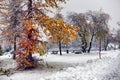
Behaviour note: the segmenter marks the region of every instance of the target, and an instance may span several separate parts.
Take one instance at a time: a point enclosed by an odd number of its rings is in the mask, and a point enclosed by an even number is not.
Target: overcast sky
[[[118,27],[116,23],[119,21],[120,21],[120,0],[70,0],[67,2],[68,3],[64,5],[64,10],[63,8],[62,12],[64,15],[68,12],[72,12],[70,11],[74,12],[83,13],[89,10],[97,10],[97,11],[101,9],[105,12],[109,14],[111,17],[110,23],[108,24],[112,27],[111,28],[115,27],[114,28]]]

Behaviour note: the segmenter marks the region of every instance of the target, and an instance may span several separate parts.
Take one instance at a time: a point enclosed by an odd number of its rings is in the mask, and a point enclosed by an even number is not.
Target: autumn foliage
[[[48,8],[50,7],[53,8],[59,8],[58,3],[61,2],[65,2],[65,0],[45,0],[44,4],[42,1],[43,0],[39,0],[36,2],[31,1],[33,0],[28,0],[28,9],[21,12],[21,16],[19,22],[18,20],[19,24],[15,24],[13,28],[11,24],[12,23],[9,23],[8,28],[10,27],[11,29],[10,29],[12,34],[19,34],[19,36],[16,36],[17,50],[16,48],[15,54],[16,60],[18,64],[18,69],[24,69],[30,67],[35,67],[36,65],[36,61],[32,56],[32,54],[37,53],[41,54],[39,55],[44,55],[46,52],[46,42],[43,41],[39,38],[42,38],[42,36],[40,36],[40,29],[42,28],[44,33],[45,33],[48,38],[48,40],[54,42],[54,43],[58,43],[61,39],[64,42],[68,43],[74,38],[77,36],[76,33],[77,27],[74,27],[68,24],[62,20],[51,18],[44,13],[50,11]],[[7,34],[7,30],[3,30],[3,35],[6,34]],[[15,19],[18,18],[16,15]],[[13,30],[16,29],[16,31]],[[9,16],[12,17],[14,16]],[[12,1],[14,2],[14,0]],[[19,0],[21,1],[23,0]],[[12,4],[14,5],[16,4]],[[12,22],[14,23],[16,22]],[[11,26],[9,26],[10,24]],[[9,35],[9,32],[8,33]]]
[[[25,27],[23,33],[22,32],[23,36],[19,38],[18,39],[18,47],[16,51],[16,60],[19,64],[19,68],[22,68],[20,67],[24,68],[28,66],[35,66],[34,59],[28,57],[31,57],[28,55],[30,55],[36,51],[37,44],[39,43],[39,39],[38,41],[37,38],[39,35],[38,36],[39,32],[35,27],[36,26],[32,26],[30,18],[29,20],[26,20],[29,25],[26,26],[28,27],[23,26]]]
[[[77,27],[73,27],[70,25],[61,20],[59,20],[51,18],[47,18],[45,21],[45,24],[43,25],[47,25],[46,26],[44,30],[44,34],[45,33],[49,36],[51,36],[51,38],[54,42],[58,43],[60,41],[58,40],[63,40],[63,42],[69,43],[71,39],[76,37],[77,36],[75,31],[77,30]],[[48,30],[50,33],[51,34],[47,34]]]
[[[73,27],[68,24],[62,21],[62,20],[57,20],[52,18],[50,18],[48,16],[44,16],[44,18],[42,19],[42,23],[40,22],[40,19],[38,24],[39,24],[39,26],[37,25],[37,26],[33,25],[33,23],[32,23],[32,19],[28,19],[28,20],[24,21],[24,27],[23,28],[24,28],[24,30],[23,33],[22,33],[24,36],[20,37],[18,40],[18,45],[19,46],[16,52],[16,58],[17,58],[17,62],[19,63],[19,67],[22,67],[23,68],[24,65],[24,68],[28,66],[30,67],[30,66],[36,66],[36,63],[35,60],[33,58],[30,58],[30,55],[34,53],[40,53],[41,55],[45,54],[45,48],[42,48],[45,47],[45,43],[44,42],[39,40],[39,38],[41,38],[41,36],[39,35],[39,28],[43,28],[44,27],[44,30],[43,31],[46,34],[46,36],[48,36],[50,41],[51,40],[52,42],[58,43],[59,40],[63,40],[63,42],[69,43],[71,39],[75,38],[77,36],[75,31],[77,30],[77,28]],[[40,25],[39,23],[41,23]],[[26,21],[28,21],[26,22]],[[27,24],[26,24],[27,23]],[[27,26],[27,27],[26,27]],[[22,60],[21,60],[22,59]]]

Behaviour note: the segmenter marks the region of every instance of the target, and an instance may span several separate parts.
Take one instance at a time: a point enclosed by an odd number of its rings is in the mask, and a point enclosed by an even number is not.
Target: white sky
[[[64,9],[62,11],[63,15],[66,15],[67,12],[75,12],[82,13],[83,11],[83,13],[89,10],[97,10],[97,11],[101,9],[105,12],[109,14],[111,17],[110,23],[109,24],[112,30],[112,28],[117,28],[118,27],[116,23],[119,21],[120,21],[120,0],[70,0],[66,2],[68,3],[64,5]]]

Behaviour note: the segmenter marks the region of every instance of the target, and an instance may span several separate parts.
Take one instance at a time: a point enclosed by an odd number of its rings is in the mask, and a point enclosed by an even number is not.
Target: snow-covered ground
[[[44,63],[40,64],[39,63],[39,67],[35,69],[22,71],[16,71],[12,74],[8,76],[4,75],[0,75],[0,80],[120,80],[120,60],[120,51],[118,50],[115,50],[111,51],[102,51],[102,59],[98,59],[98,52],[92,52],[89,54],[72,54],[74,53],[69,54],[65,54],[65,53],[61,56],[57,54],[58,55],[53,55],[49,54],[41,57],[39,57],[36,55],[34,55],[38,58],[42,58],[44,59]],[[16,63],[12,58],[10,54],[6,54],[2,56],[0,56],[0,67],[3,67],[5,69],[14,68],[16,67]]]

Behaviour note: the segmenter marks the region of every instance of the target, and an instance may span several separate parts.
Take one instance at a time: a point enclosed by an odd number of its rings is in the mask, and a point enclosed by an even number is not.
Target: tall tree
[[[89,53],[92,47],[92,43],[94,36],[97,40],[98,38],[102,38],[102,39],[106,37],[109,33],[108,22],[110,18],[109,14],[105,13],[101,11],[90,11],[86,13],[86,14],[88,18],[88,22],[89,20],[91,24],[89,25],[92,25],[88,28],[90,28],[90,31],[91,37],[89,45],[88,51]],[[100,40],[101,42],[101,39]]]
[[[55,18],[58,20],[63,20],[63,16],[64,15],[60,14],[59,10],[55,15]],[[60,55],[62,55],[62,38],[60,38],[58,42]],[[62,32],[62,28],[60,31]]]
[[[39,35],[38,26],[41,25],[40,19],[44,21],[42,23],[45,23],[45,20],[44,19],[47,19],[50,18],[46,16],[43,12],[43,8],[44,6],[47,7],[51,5],[51,7],[55,7],[57,5],[55,5],[50,2],[56,3],[55,1],[51,1],[47,0],[45,1],[46,3],[45,2],[43,7],[43,3],[42,0],[38,1],[37,2],[32,0],[28,0],[27,3],[28,3],[27,8],[28,9],[24,11],[23,20],[22,27],[23,25],[22,29],[23,27],[23,36],[21,36],[18,42],[19,45],[17,51],[16,50],[17,61],[19,64],[19,68],[24,67],[22,68],[26,68],[35,67],[36,65],[34,58],[33,60],[32,54],[35,52],[40,52],[41,55],[44,51],[41,48],[42,45],[43,47],[44,43],[42,41],[38,40]],[[45,18],[43,19],[43,16]],[[21,60],[22,57],[22,62]],[[46,26],[45,24],[44,26]],[[39,9],[40,8],[42,9]]]
[[[1,0],[1,2],[0,3],[1,3],[0,7],[1,7],[0,11],[1,19],[0,18],[1,24],[5,27],[1,27],[2,31],[2,37],[3,41],[5,38],[7,42],[8,41],[12,43],[13,43],[14,47],[14,51],[16,51],[16,44],[17,46],[16,41],[16,36],[17,38],[20,32],[21,34],[21,31],[19,27],[21,24],[22,10],[22,5],[21,7],[22,1],[20,0]]]
[[[88,29],[89,24],[88,24],[86,19],[86,15],[82,13],[79,14],[75,13],[70,13],[67,17],[71,24],[75,26],[78,26],[80,28],[78,32],[79,37],[80,35],[81,40],[81,44],[82,52],[86,52],[88,44],[87,41],[88,43],[89,33],[89,27]]]
[[[51,18],[45,14],[45,13],[49,11],[48,7],[54,8],[58,8],[59,7],[58,4],[60,2],[66,2],[63,0],[45,0],[44,2],[41,0],[37,1],[29,0],[28,1],[27,9],[23,11],[22,21],[22,28],[23,32],[19,34],[23,35],[19,37],[18,42],[18,47],[16,51],[17,61],[19,64],[19,68],[26,68],[35,67],[36,65],[36,63],[33,57],[32,56],[33,53],[40,53],[41,55],[45,54],[45,50],[44,48],[46,43],[39,38],[41,38],[39,29],[42,28],[44,33],[48,36],[50,40],[54,40],[57,44],[62,38],[62,41],[67,42],[65,43],[70,42],[71,39],[75,37],[76,37],[76,33],[74,28],[68,24],[63,21],[64,20],[60,20],[52,18]],[[22,57],[22,61],[21,59]]]

